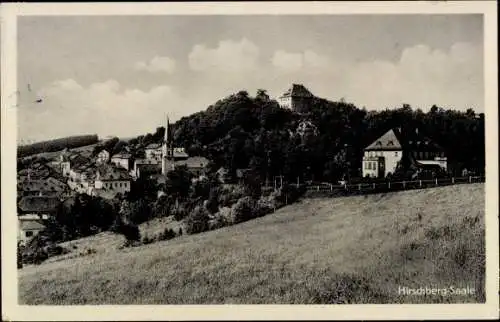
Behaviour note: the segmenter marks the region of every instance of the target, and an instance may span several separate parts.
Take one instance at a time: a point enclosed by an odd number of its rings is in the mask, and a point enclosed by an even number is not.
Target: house
[[[27,196],[22,198],[18,203],[18,221],[27,220],[45,220],[52,216],[56,215],[59,207],[61,203],[60,199],[55,197],[45,196]]]
[[[154,160],[158,162],[161,162],[162,156],[162,145],[160,144],[153,143],[146,146],[145,151],[145,158],[149,160]]]
[[[144,176],[148,176],[161,173],[161,166],[159,162],[154,159],[136,159],[134,162],[134,166],[132,170],[131,171],[131,175],[135,178],[139,178]]]
[[[27,196],[62,196],[65,191],[67,190],[68,186],[64,183],[52,177],[46,179],[32,180],[24,179],[26,180],[19,180],[17,184],[18,197]]]
[[[17,237],[18,241],[21,245],[25,244],[34,237],[38,235],[42,231],[46,229],[45,225],[38,219],[21,219],[21,217],[18,221],[18,230]]]
[[[174,167],[183,166],[183,165],[187,167],[188,171],[192,173],[193,175],[197,177],[203,175],[206,168],[209,163],[209,160],[204,157],[197,156],[195,157],[189,157],[186,159],[176,160],[174,164]]]
[[[314,96],[304,85],[300,84],[293,84],[283,95],[278,98],[278,102],[281,107],[286,108],[298,113],[302,113],[309,107]]]
[[[104,164],[109,162],[110,160],[110,153],[106,150],[102,150],[102,151],[98,153],[96,161],[97,164]]]
[[[398,165],[403,158],[407,158],[410,164],[414,167],[420,170],[431,169],[439,169],[447,170],[447,159],[443,149],[429,138],[421,134],[417,128],[413,131],[409,130],[403,130],[400,128],[395,128],[389,130],[364,149],[364,154],[362,162],[362,173],[363,177],[384,177],[394,173]]]
[[[132,158],[131,154],[129,153],[119,153],[117,154],[112,156],[111,161],[111,163],[115,164],[115,165],[123,168],[128,171],[130,170],[130,165]]]
[[[112,198],[119,193],[123,194],[130,191],[131,187],[131,178],[129,174],[125,170],[121,168],[117,168],[110,166],[100,166],[97,170],[94,185],[91,194],[94,195],[98,195],[107,198]]]

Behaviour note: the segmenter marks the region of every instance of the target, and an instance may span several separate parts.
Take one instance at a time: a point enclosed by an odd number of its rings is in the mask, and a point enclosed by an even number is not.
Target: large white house
[[[384,177],[394,173],[399,163],[403,157],[407,157],[412,164],[418,168],[433,167],[437,166],[446,171],[447,169],[447,159],[442,148],[427,137],[420,134],[416,128],[414,131],[402,131],[399,127],[388,131],[365,148],[362,163],[362,173],[363,177]]]
[[[310,105],[311,101],[314,97],[314,96],[304,85],[300,84],[292,84],[292,86],[282,95],[278,98],[278,102],[281,107],[285,108],[290,109],[298,113],[300,113],[306,108]]]

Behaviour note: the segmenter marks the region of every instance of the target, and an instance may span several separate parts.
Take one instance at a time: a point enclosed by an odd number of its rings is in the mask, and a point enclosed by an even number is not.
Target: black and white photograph
[[[477,11],[451,2],[436,5],[436,11],[414,12],[381,11],[335,12],[333,3],[320,12],[318,3],[288,3],[295,11],[286,10],[287,2],[249,5],[256,13],[245,12],[245,3],[228,5],[229,13],[223,13],[224,3],[207,5],[207,11],[196,10],[197,4],[158,5],[158,13],[114,9],[90,11],[52,11],[39,4],[34,11],[2,10],[2,254],[9,233],[9,274],[1,277],[14,283],[11,302],[19,307],[53,307],[155,305],[290,305],[318,305],[360,310],[359,304],[433,305],[434,312],[449,304],[478,304],[483,316],[498,317],[498,221],[497,88],[489,73],[497,74],[496,60],[487,44],[485,4]],[[16,320],[5,311],[2,317]]]

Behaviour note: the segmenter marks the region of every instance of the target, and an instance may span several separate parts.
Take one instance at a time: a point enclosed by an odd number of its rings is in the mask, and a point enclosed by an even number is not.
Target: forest
[[[432,105],[428,112],[413,108],[407,103],[399,107],[377,111],[368,111],[345,101],[335,102],[320,98],[314,98],[305,113],[297,114],[290,110],[279,107],[278,102],[270,98],[265,90],[258,90],[254,97],[244,90],[218,101],[205,110],[182,118],[173,125],[174,141],[177,146],[182,146],[192,155],[202,155],[213,161],[215,167],[225,167],[233,176],[237,169],[250,169],[264,180],[282,176],[288,182],[305,181],[319,181],[336,182],[348,174],[350,178],[359,178],[361,174],[361,162],[364,148],[391,128],[400,127],[410,130],[417,129],[443,147],[448,158],[450,175],[459,175],[464,168],[479,174],[484,174],[485,154],[485,142],[484,113],[477,113],[471,108],[463,112]],[[164,132],[164,127],[156,129],[155,133],[139,137],[138,141],[160,142]]]

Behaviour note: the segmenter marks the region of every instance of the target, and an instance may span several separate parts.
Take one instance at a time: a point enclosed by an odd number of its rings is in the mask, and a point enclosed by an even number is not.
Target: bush
[[[163,232],[158,236],[158,240],[168,240],[172,239],[176,237],[176,233],[171,229],[169,228],[165,228],[164,232]]]
[[[187,216],[185,224],[186,232],[189,234],[194,234],[203,232],[209,230],[209,215],[207,210],[203,207],[197,206],[189,216]]]
[[[173,215],[175,220],[178,221],[180,221],[187,217],[188,213],[188,212],[185,206],[181,205],[178,206],[173,208],[172,211],[172,215]]]
[[[231,220],[234,224],[243,222],[252,219],[256,217],[254,209],[256,204],[254,200],[251,197],[247,196],[238,200],[232,208],[231,213]]]
[[[210,230],[221,228],[230,225],[232,221],[231,216],[231,208],[227,207],[222,207],[224,208],[219,209],[219,211],[213,215],[213,217],[210,221],[209,226],[210,224]]]

